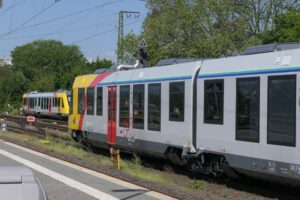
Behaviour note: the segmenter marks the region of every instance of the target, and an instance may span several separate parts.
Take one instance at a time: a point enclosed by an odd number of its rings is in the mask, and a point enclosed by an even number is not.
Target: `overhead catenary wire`
[[[28,19],[26,20],[21,24],[12,30],[4,34],[4,36],[10,35],[11,34],[19,29],[29,22],[36,18],[36,17],[40,15],[46,11],[51,8],[59,2],[60,2],[60,0],[56,0],[51,4],[49,5],[45,8],[39,11],[39,12]]]
[[[69,14],[52,19],[44,21],[44,22],[37,23],[33,25],[27,26],[18,29],[13,32],[18,32],[32,28],[35,28],[39,26],[54,22],[61,20],[77,15],[87,12],[92,11],[90,12],[96,11],[100,8],[102,8],[111,4],[112,4],[123,1],[124,0],[117,0],[119,1],[110,2],[106,2],[101,4],[97,6],[95,6],[85,9],[74,12]]]
[[[11,9],[12,9],[26,2],[28,0],[24,0],[22,1],[21,1],[17,3],[14,4],[14,2],[7,8],[1,11],[0,14],[1,15],[2,15],[7,12]]]
[[[96,28],[94,29],[98,28],[93,24],[94,25],[84,26],[68,30],[62,31],[56,31],[48,33],[37,34],[33,35],[28,35],[22,36],[10,37],[0,38],[0,40],[17,40],[22,39],[35,38],[39,37],[48,36],[59,34],[64,34],[73,33],[79,31],[87,31],[88,28]],[[100,25],[107,26],[113,24],[111,23],[116,23],[115,19],[114,21],[98,24]]]
[[[113,4],[118,3],[124,0],[115,0],[117,1],[107,2],[100,7],[97,8],[97,9],[90,12],[84,15],[77,18],[66,25],[65,25],[55,31],[65,30],[64,29],[74,24],[88,16],[93,13],[98,11],[100,9],[106,6]]]
[[[14,6],[17,0],[14,0],[12,4],[11,14],[9,26],[9,32],[11,30],[13,21],[13,16]]]
[[[105,31],[103,31],[99,33],[94,34],[89,36],[73,42],[69,44],[71,44],[72,45],[80,43],[84,41],[89,40],[93,38],[98,37],[105,34],[116,30],[116,28],[113,28]],[[134,24],[141,21],[140,18],[139,20],[135,20],[135,21],[124,25],[124,27],[127,26]]]

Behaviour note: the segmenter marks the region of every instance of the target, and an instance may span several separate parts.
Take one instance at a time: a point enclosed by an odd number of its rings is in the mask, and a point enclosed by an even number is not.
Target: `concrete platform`
[[[169,197],[153,191],[113,178],[106,175],[83,168],[40,153],[0,140],[0,166],[13,166],[24,165],[30,168],[39,179],[44,187],[49,200],[75,200],[116,199],[144,200],[161,199],[173,199]]]

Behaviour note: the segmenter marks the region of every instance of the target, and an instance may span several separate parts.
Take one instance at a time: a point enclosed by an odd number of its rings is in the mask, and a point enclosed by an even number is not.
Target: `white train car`
[[[300,131],[300,72],[300,68],[299,49],[268,53],[240,56],[204,61],[198,76],[197,87],[197,129],[195,135],[197,148],[202,152],[212,152],[215,154],[224,156],[228,164],[233,168],[239,171],[253,173],[258,176],[265,175],[272,175],[268,177],[280,177],[280,181],[284,181],[283,177],[300,180],[300,159],[299,155],[300,139],[299,135]]]
[[[24,94],[22,98],[22,112],[26,115],[42,116],[55,117],[67,117],[69,114],[69,104],[70,92],[66,91],[58,91],[56,92],[32,92]]]
[[[300,115],[300,58],[300,49],[288,50],[190,62],[165,66],[119,71],[99,75],[88,82],[81,88],[80,83],[85,77],[77,77],[72,98],[78,102],[73,101],[72,110],[69,119],[69,127],[74,139],[99,147],[115,146],[127,151],[138,152],[168,158],[175,163],[188,166],[190,169],[205,173],[217,174],[224,171],[238,172],[270,179],[275,178],[280,181],[287,181],[293,184],[300,180],[300,159],[298,155],[300,143],[299,131],[300,123],[299,119]]]

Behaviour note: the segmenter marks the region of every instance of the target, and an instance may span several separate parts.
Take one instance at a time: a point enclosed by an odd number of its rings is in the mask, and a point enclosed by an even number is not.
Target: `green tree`
[[[5,78],[0,81],[0,97],[1,95],[0,102],[0,108],[6,108],[9,104],[12,106],[19,104],[20,101],[21,103],[21,98],[23,94],[27,89],[27,82],[25,77],[22,72],[18,71],[14,71],[16,72],[10,73],[5,77]]]
[[[22,72],[28,81],[29,86],[29,90],[38,90],[42,91],[49,90],[51,91],[59,89],[70,89],[72,85],[74,77],[84,71],[85,71],[85,64],[86,60],[80,50],[78,46],[70,45],[65,45],[59,41],[51,40],[39,40],[17,47],[12,51],[11,55],[13,64],[16,70]]]
[[[105,59],[101,59],[98,57],[97,56],[96,60],[90,61],[92,62],[87,62],[86,65],[86,69],[87,69],[86,73],[92,73],[97,69],[108,68],[112,66],[112,61],[110,60]]]
[[[138,46],[142,36],[136,35],[132,32],[128,33],[121,42],[121,44],[117,50],[117,53],[123,52],[123,56],[121,58],[121,62],[123,63],[132,64],[136,61],[135,60],[139,58],[138,53]]]
[[[264,43],[283,42],[300,42],[300,9],[296,9],[290,11],[286,13],[281,14],[275,17],[274,20],[275,25],[274,28],[269,31],[265,32],[261,34],[261,37]]]
[[[261,33],[272,29],[275,23],[273,17],[287,12],[288,10],[299,6],[299,0],[206,0],[202,1],[192,0],[148,0],[146,4],[148,10],[148,14],[143,24],[143,29],[141,35],[136,36],[131,34],[127,35],[123,41],[123,50],[129,54],[124,58],[135,57],[132,51],[139,45],[134,42],[127,42],[137,38],[142,38],[146,39],[149,49],[150,65],[156,64],[158,60],[167,58],[178,57],[212,58],[222,56],[226,56],[243,51],[246,47],[262,43],[260,35]]]

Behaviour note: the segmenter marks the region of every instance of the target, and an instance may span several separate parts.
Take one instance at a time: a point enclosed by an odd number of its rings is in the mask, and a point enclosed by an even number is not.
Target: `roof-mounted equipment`
[[[254,54],[265,53],[279,51],[283,51],[287,50],[300,48],[300,43],[292,42],[288,43],[274,43],[263,45],[252,46],[247,48],[243,53],[243,55],[250,55]]]
[[[196,61],[194,58],[172,58],[168,59],[164,59],[159,61],[156,65],[157,66],[163,66],[176,64],[185,63]]]

